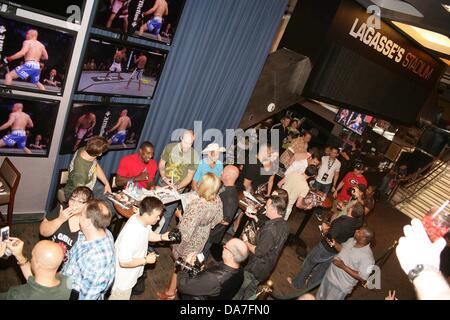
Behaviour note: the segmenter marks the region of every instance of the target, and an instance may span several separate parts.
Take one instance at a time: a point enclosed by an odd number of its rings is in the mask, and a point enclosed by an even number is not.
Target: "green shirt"
[[[81,157],[81,152],[86,148],[80,148],[75,154],[71,161],[69,168],[69,175],[67,183],[64,189],[64,194],[71,194],[73,190],[77,187],[81,186],[85,186],[92,190],[94,186],[97,179],[97,160],[91,161],[86,160]]]
[[[187,175],[189,170],[195,172],[197,168],[199,161],[199,157],[196,151],[191,147],[188,152],[182,152],[182,151],[178,143],[167,144],[161,157],[162,160],[166,161],[165,170],[165,176],[171,180],[173,176],[174,183],[177,184],[183,180]]]
[[[65,276],[57,274],[56,278],[60,280],[60,284],[55,287],[46,287],[42,286],[36,282],[34,276],[30,276],[26,284],[21,285],[10,288],[8,292],[0,293],[0,300],[69,300],[71,293],[71,289],[68,284],[68,278]]]

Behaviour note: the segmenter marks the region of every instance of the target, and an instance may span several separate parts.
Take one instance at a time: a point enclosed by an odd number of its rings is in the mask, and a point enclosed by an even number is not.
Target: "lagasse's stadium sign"
[[[377,30],[356,18],[349,32],[350,36],[360,41],[396,63],[402,64],[401,66],[414,73],[421,78],[425,80],[429,80],[433,74],[434,68],[429,64],[421,59],[411,52],[408,52],[406,49]]]

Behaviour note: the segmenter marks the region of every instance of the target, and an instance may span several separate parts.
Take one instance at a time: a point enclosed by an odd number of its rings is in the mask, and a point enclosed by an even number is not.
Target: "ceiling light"
[[[393,24],[408,35],[410,37],[425,47],[432,50],[443,53],[450,56],[450,39],[446,36],[442,34],[438,33],[425,29],[395,21],[392,21]]]
[[[442,4],[442,5],[446,11],[450,13],[450,5],[446,5]]]
[[[423,18],[424,16],[421,12],[416,9],[415,7],[408,3],[400,0],[371,0],[371,2],[380,7],[389,10],[399,12],[404,14],[418,17]]]

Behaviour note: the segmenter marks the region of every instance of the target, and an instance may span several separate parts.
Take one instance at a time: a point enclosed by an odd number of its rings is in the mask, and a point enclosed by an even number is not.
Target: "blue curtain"
[[[156,92],[150,106],[150,110],[141,137],[141,141],[150,140],[155,146],[155,159],[159,160],[160,155],[165,145],[170,142],[171,133],[178,128],[193,128],[195,121],[202,121],[203,130],[214,127],[225,133],[225,129],[237,127],[245,110],[268,54],[272,42],[287,4],[288,0],[187,0],[172,45],[166,48],[169,52]],[[101,159],[101,165],[107,174],[115,172],[121,157],[134,151],[124,151],[120,152],[110,152]],[[53,177],[56,177],[59,169],[68,167],[71,155],[59,156]],[[120,102],[138,102],[131,99],[121,99]],[[54,194],[55,180],[49,194]]]

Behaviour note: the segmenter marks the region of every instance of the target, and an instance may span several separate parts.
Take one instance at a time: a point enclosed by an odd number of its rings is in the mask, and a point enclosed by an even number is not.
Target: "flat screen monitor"
[[[160,49],[139,47],[134,45],[97,38],[90,38],[84,59],[82,69],[77,88],[77,93],[100,95],[139,97],[144,98],[152,98],[159,80],[160,75],[168,52]]]
[[[0,156],[10,155],[11,156],[21,156],[48,157],[59,106],[59,102],[51,100],[31,98],[32,97],[6,95],[0,94]]]
[[[75,36],[73,32],[61,30],[54,27],[45,26],[40,23],[19,18],[11,19],[0,14],[0,34],[2,46],[0,46],[0,54],[1,58],[0,67],[0,87],[58,95],[62,95],[73,49]]]
[[[184,6],[185,0],[100,0],[93,26],[111,31],[142,38],[147,40],[161,42],[167,44],[171,44],[173,38]]]
[[[51,16],[62,20],[69,21],[75,23],[80,24],[85,4],[85,0],[63,0],[51,1],[23,0],[13,0],[9,1],[0,1],[1,3],[5,3],[9,5],[42,14]]]
[[[373,117],[354,111],[347,109],[341,108],[337,114],[335,121],[351,131],[356,133],[359,135],[363,134],[368,124],[370,124],[373,119]]]
[[[148,105],[114,104],[107,104],[77,102],[73,104],[67,123],[60,152],[62,154],[73,153],[79,148],[86,145],[87,141],[94,136],[103,136],[108,140],[109,150],[116,150],[135,149],[140,138],[146,119],[149,107]]]

